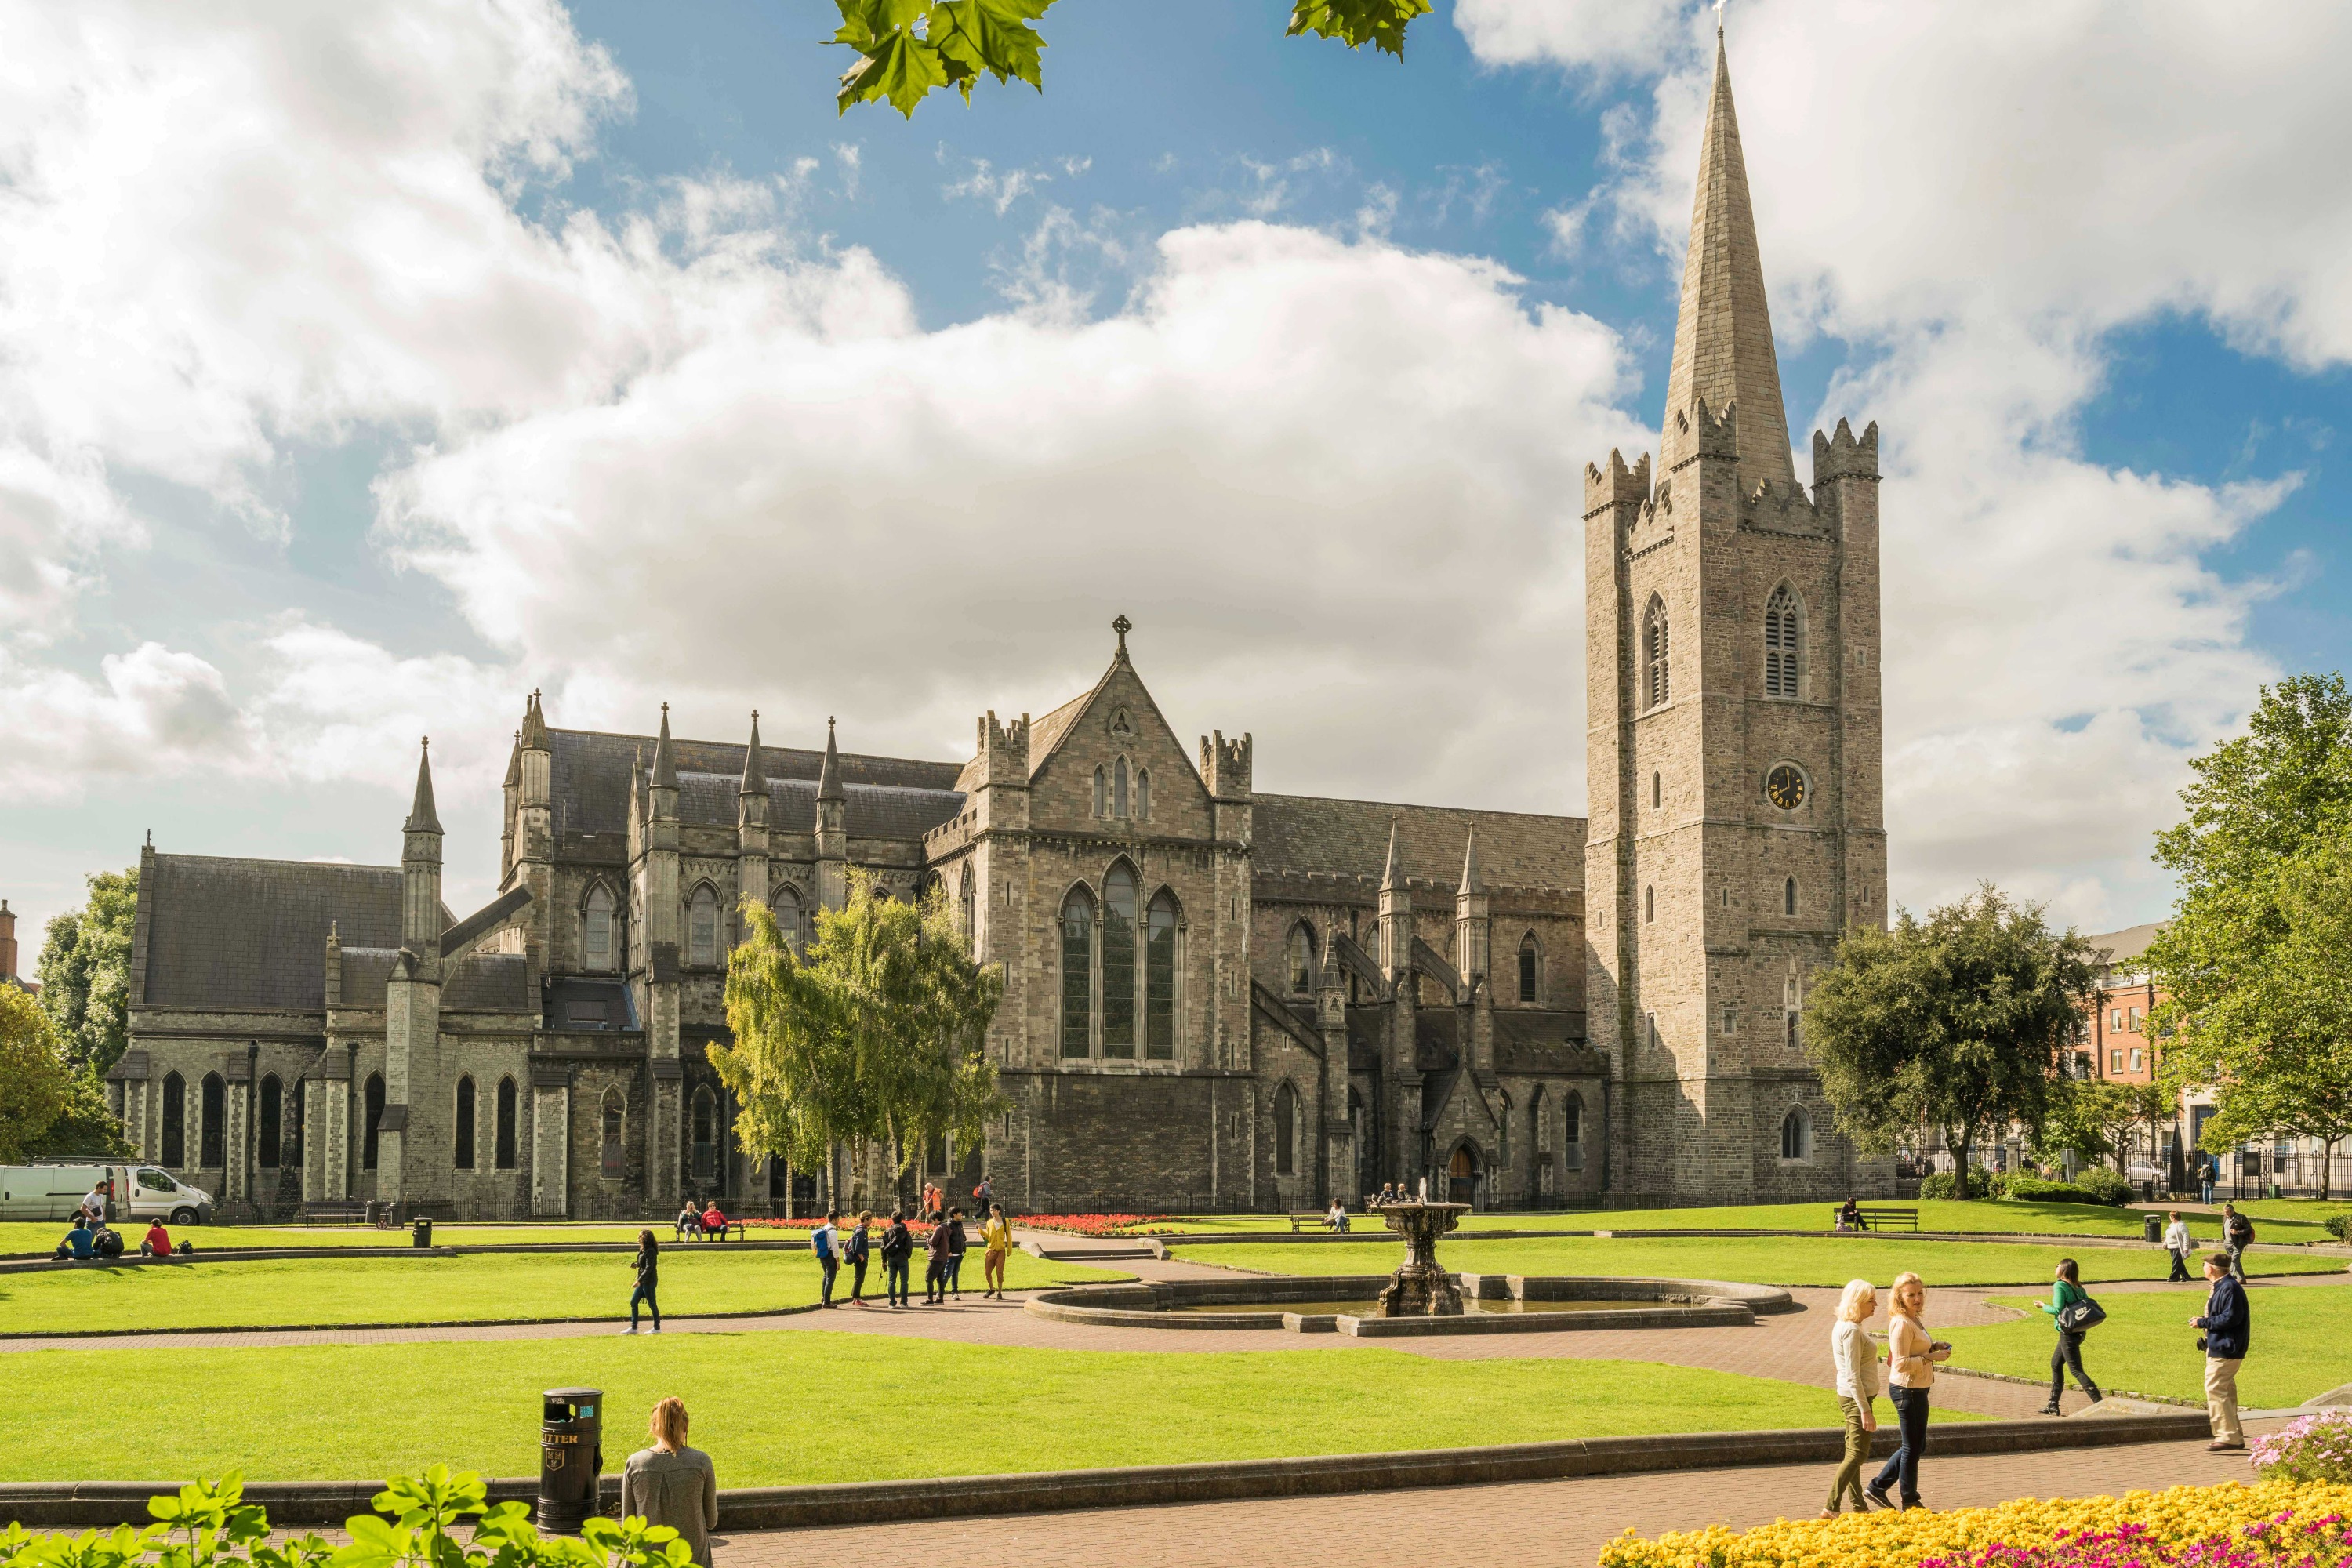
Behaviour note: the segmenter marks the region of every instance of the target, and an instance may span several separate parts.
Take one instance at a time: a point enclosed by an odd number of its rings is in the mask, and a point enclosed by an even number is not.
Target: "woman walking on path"
[[[1849,1281],[1843,1293],[1831,1342],[1838,1402],[1845,1423],[1845,1448],[1843,1461],[1835,1474],[1822,1518],[1834,1518],[1840,1511],[1843,1499],[1850,1493],[1855,1512],[1867,1512],[1860,1477],[1876,1426],[1874,1401],[1879,1390],[1878,1355],[1864,1326],[1876,1310],[1876,1291],[1870,1280],[1858,1279]]]
[[[867,1270],[870,1248],[869,1228],[873,1217],[870,1211],[860,1211],[856,1217],[856,1228],[844,1243],[843,1260],[854,1266],[851,1303],[863,1307],[862,1288]]]
[[[886,1289],[890,1310],[908,1307],[908,1283],[909,1263],[913,1242],[903,1210],[894,1208],[888,1225],[883,1234],[880,1246],[886,1274]]]
[[[2164,1244],[2169,1255],[2171,1270],[2167,1282],[2189,1282],[2192,1279],[2186,1267],[2186,1259],[2193,1246],[2189,1226],[2179,1211],[2169,1211],[2169,1222],[2164,1234]]]
[[[991,1205],[982,1230],[984,1279],[986,1285],[982,1299],[1004,1300],[1004,1279],[1007,1258],[1011,1246],[1010,1225],[1001,1205]]]
[[[2051,1357],[2051,1394],[2042,1415],[2062,1415],[2061,1401],[2066,1372],[2071,1371],[2075,1381],[2095,1405],[2104,1397],[2084,1368],[2080,1349],[2087,1330],[2069,1328],[2068,1314],[2070,1309],[2091,1302],[2088,1295],[2080,1286],[2076,1261],[2063,1258],[2057,1264],[2052,1301],[2036,1306],[2053,1318],[2057,1340]]]
[[[1929,1390],[1933,1384],[1935,1363],[1949,1360],[1950,1345],[1930,1338],[1921,1322],[1925,1302],[1924,1285],[1916,1272],[1900,1273],[1892,1286],[1888,1345],[1890,1396],[1897,1419],[1902,1444],[1866,1489],[1867,1498],[1885,1509],[1897,1506],[1887,1495],[1887,1487],[1899,1481],[1900,1506],[1906,1510],[1923,1507],[1917,1489],[1918,1468],[1924,1454],[1928,1421]]]
[[[711,1568],[709,1532],[719,1521],[714,1466],[709,1453],[685,1446],[689,1418],[681,1401],[672,1396],[656,1403],[648,1426],[653,1446],[630,1456],[622,1476],[620,1506],[622,1517],[643,1516],[649,1525],[669,1526],[686,1542],[698,1568]]]
[[[651,1229],[641,1229],[635,1261],[635,1287],[630,1300],[630,1325],[625,1333],[637,1333],[638,1311],[640,1303],[652,1313],[652,1332],[661,1332],[661,1317],[656,1299],[657,1280],[657,1245]]]

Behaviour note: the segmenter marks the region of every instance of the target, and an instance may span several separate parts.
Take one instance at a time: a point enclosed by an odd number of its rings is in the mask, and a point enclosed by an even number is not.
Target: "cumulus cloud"
[[[105,656],[97,679],[17,661],[0,652],[0,707],[5,710],[8,744],[0,748],[0,790],[19,802],[49,802],[74,798],[93,781],[135,776],[172,776],[198,768],[239,773],[256,765],[256,727],[232,700],[219,669],[194,655],[146,641],[127,653]]]
[[[2352,229],[2352,194],[2305,177],[2352,153],[2334,63],[2352,43],[2352,15],[2319,5],[2271,14],[2258,29],[2229,7],[2102,4],[1988,9],[1747,0],[1730,16],[1733,76],[1776,326],[1785,340],[1843,339],[1851,357],[1815,418],[1876,417],[1884,430],[1889,808],[1898,895],[1926,902],[1992,875],[2090,922],[2144,918],[2162,894],[2145,864],[2150,831],[2174,816],[2187,758],[2228,730],[2273,668],[2247,641],[2260,586],[2224,583],[2211,555],[2276,502],[2296,476],[2221,489],[2104,466],[2083,454],[2074,424],[2108,374],[2104,333],[2168,311],[2200,314],[2236,344],[2310,369],[2352,356],[2352,278],[2339,263]],[[1583,77],[1629,71],[1656,77],[1648,124],[1624,128],[1622,177],[1601,194],[1627,231],[1678,269],[1714,40],[1711,10],[1654,2],[1590,17],[1548,0],[1464,0],[1456,17],[1473,49],[1490,65],[1553,64]]]

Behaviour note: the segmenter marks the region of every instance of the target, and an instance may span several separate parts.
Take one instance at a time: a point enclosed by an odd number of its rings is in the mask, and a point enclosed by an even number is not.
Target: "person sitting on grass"
[[[162,1220],[157,1219],[152,1221],[141,1244],[142,1256],[163,1258],[170,1256],[173,1249],[172,1242]]]
[[[714,1196],[700,1216],[700,1226],[707,1235],[714,1238],[723,1239],[728,1222]]]
[[[53,1255],[56,1259],[89,1260],[93,1258],[93,1234],[89,1227],[87,1217],[78,1211],[70,1229]]]

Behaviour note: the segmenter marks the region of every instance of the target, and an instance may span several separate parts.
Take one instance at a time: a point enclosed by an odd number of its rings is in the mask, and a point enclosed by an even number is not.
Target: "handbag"
[[[2058,1314],[2057,1321],[2060,1328],[2067,1332],[2081,1333],[2105,1321],[2106,1315],[2095,1300],[2084,1295],[2082,1300],[2068,1306]]]

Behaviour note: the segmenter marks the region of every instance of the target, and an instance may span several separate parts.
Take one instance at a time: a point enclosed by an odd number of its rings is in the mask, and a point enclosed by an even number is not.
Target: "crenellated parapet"
[[[1631,468],[1626,465],[1620,450],[1612,448],[1604,466],[1588,463],[1585,473],[1584,516],[1588,519],[1605,510],[1624,505],[1647,503],[1651,488],[1651,456],[1645,452]]]
[[[1840,479],[1861,479],[1874,482],[1879,479],[1879,431],[1874,421],[1869,423],[1860,437],[1855,436],[1846,419],[1840,418],[1833,433],[1827,435],[1817,429],[1812,437],[1814,482],[1817,489],[1828,481]]]
[[[995,712],[992,710],[975,721],[977,731],[975,754],[981,766],[976,783],[982,786],[995,784],[1026,785],[1030,776],[1031,717],[1025,712],[1009,722],[1000,724]]]
[[[1249,733],[1229,741],[1218,731],[1200,741],[1200,769],[1212,796],[1221,801],[1247,801],[1251,796],[1253,741]]]

